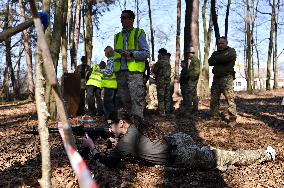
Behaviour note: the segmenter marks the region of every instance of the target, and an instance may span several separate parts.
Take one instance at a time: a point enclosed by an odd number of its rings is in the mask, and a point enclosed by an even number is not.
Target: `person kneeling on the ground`
[[[139,162],[146,164],[151,164],[166,165],[174,167],[184,167],[204,169],[208,169],[217,168],[221,170],[225,170],[232,165],[247,165],[255,163],[261,163],[267,161],[275,160],[276,151],[269,145],[266,149],[250,150],[243,150],[231,151],[205,147],[198,147],[190,136],[184,133],[179,132],[169,137],[164,137],[158,140],[153,140],[150,135],[155,135],[150,131],[154,130],[152,127],[139,117],[129,115],[125,110],[119,109],[116,113],[112,113],[110,117],[112,121],[111,124],[111,130],[118,140],[118,141],[114,149],[109,152],[99,153],[95,148],[94,142],[88,137],[83,139],[83,145],[89,147],[94,159],[98,160],[108,166],[113,167],[117,165],[121,160],[121,159]],[[159,136],[161,134],[155,134]]]

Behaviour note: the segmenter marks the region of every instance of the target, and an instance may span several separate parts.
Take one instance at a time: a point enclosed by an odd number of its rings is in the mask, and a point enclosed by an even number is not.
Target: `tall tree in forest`
[[[176,81],[174,87],[174,95],[176,95],[177,97],[179,90],[178,88],[179,84],[179,77],[180,55],[180,43],[181,25],[181,0],[177,0],[177,22],[176,39],[176,49],[175,66],[175,77]]]
[[[87,64],[90,65],[91,63],[92,55],[92,51],[93,45],[92,47],[93,30],[92,13],[92,9],[93,1],[91,0],[86,0],[86,10],[84,11],[86,16],[86,28],[85,45],[85,52],[87,59]]]
[[[10,100],[15,97],[15,98],[19,98],[19,88],[15,82],[15,77],[14,70],[12,64],[12,56],[11,52],[12,48],[11,43],[11,39],[10,37],[5,40],[5,44],[6,62],[6,66],[4,71],[4,75],[3,86],[5,97],[6,99]],[[10,3],[12,3],[8,1],[6,7],[6,11],[4,21],[4,30],[9,28],[12,27],[12,17],[10,7]],[[9,91],[9,75],[11,79],[11,84],[13,89],[14,95],[14,97],[11,97]]]
[[[209,66],[208,62],[209,52],[211,42],[212,28],[212,23],[211,14],[210,12],[209,25],[207,30],[206,18],[207,0],[204,0],[202,8],[202,17],[203,23],[204,41],[204,54],[202,70],[201,79],[201,97],[207,97],[210,95],[209,84]]]
[[[277,51],[278,45],[278,24],[279,20],[280,6],[280,0],[278,0],[277,5],[276,3],[277,9],[276,8],[275,9],[275,13],[276,11],[277,10],[277,12],[275,16],[275,32],[274,47],[273,60],[273,64],[274,80],[273,89],[277,89],[278,87],[278,54],[277,53],[278,49]]]
[[[137,28],[139,28],[140,22],[140,17],[139,12],[140,14],[139,5],[139,0],[135,0],[135,4],[136,14]]]
[[[147,0],[148,4],[148,10],[149,16],[150,26],[151,40],[151,44],[152,54],[151,52],[152,61],[155,61],[154,48],[155,47],[154,42],[154,32],[152,19],[151,6],[151,0]]]
[[[27,74],[28,92],[28,99],[33,100],[34,100],[35,88],[33,78],[32,59],[31,42],[30,36],[26,30],[24,30],[22,34],[24,42],[25,55],[26,59],[27,70]],[[20,12],[21,19],[23,23],[26,21],[25,16],[25,12],[23,0],[19,0]]]
[[[276,4],[276,0],[273,0],[273,4],[272,5],[270,4],[272,11],[270,15],[271,15],[271,24],[269,40],[268,52],[267,61],[267,65],[266,86],[266,90],[270,90],[271,88],[270,82],[271,78],[271,63],[273,48],[273,38],[275,31],[275,18]]]
[[[246,66],[247,74],[246,72],[247,88],[247,92],[250,94],[252,94],[252,89],[253,91],[252,84],[252,80],[253,82],[252,75],[252,54],[251,50],[252,50],[251,42],[253,37],[252,38],[251,25],[251,12],[250,10],[251,4],[249,0],[246,0]]]
[[[199,15],[199,0],[186,0],[185,20],[184,35],[184,58],[186,61],[189,57],[190,47],[194,49],[195,54],[197,55],[199,43],[199,21],[198,23]]]
[[[226,11],[225,24],[225,36],[227,39],[228,33],[228,26],[229,14],[230,10],[231,0],[228,0],[227,5]]]
[[[217,40],[220,36],[219,26],[218,25],[218,19],[216,11],[216,0],[211,0],[211,12],[212,20],[214,28],[216,43],[217,41]]]
[[[62,63],[63,73],[67,73],[68,72],[67,65],[67,47],[68,43],[67,34],[67,27],[68,27],[67,23],[67,19],[68,9],[69,5],[67,4],[64,4],[62,8],[63,13],[62,30],[62,36],[61,49],[62,59]],[[68,3],[67,1],[68,4],[70,0],[68,0]]]
[[[80,31],[81,15],[82,4],[82,0],[76,0],[76,4],[75,17],[74,21],[75,25],[74,29],[70,34],[70,47],[71,65],[71,69],[74,71],[76,69],[77,65],[77,54],[79,42]]]

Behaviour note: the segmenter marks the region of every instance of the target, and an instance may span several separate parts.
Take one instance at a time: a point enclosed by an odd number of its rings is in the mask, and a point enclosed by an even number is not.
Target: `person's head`
[[[217,46],[219,50],[222,50],[227,48],[228,46],[228,42],[226,38],[226,37],[223,36],[221,37],[217,40]]]
[[[86,56],[82,56],[81,59],[82,64],[86,65],[87,63],[87,57]]]
[[[160,59],[162,57],[166,56],[168,52],[167,51],[165,48],[162,48],[158,50],[158,59]]]
[[[108,59],[109,58],[113,56],[114,52],[113,48],[110,46],[108,46],[104,49],[105,55]]]
[[[167,52],[166,56],[168,56],[166,57],[170,59],[171,55],[171,53]]]
[[[126,133],[130,125],[134,123],[133,122],[132,115],[125,110],[126,109],[121,108],[116,111],[114,111],[110,114],[109,118],[108,123],[111,127],[111,129],[116,138]]]
[[[99,63],[99,68],[101,69],[105,69],[106,65],[106,62],[102,61]]]
[[[125,29],[130,30],[133,26],[133,24],[135,19],[135,15],[133,11],[129,10],[123,10],[120,18],[121,18],[122,27]]]

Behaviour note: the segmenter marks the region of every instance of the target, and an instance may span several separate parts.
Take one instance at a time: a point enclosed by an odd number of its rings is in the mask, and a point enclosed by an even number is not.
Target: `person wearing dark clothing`
[[[95,160],[98,160],[108,166],[115,167],[122,159],[133,161],[144,164],[156,164],[177,167],[197,168],[208,169],[217,168],[221,170],[225,170],[231,165],[245,165],[267,161],[275,160],[276,151],[269,145],[266,149],[250,150],[243,150],[231,151],[206,147],[199,147],[189,135],[180,132],[168,137],[162,137],[159,139],[150,138],[154,135],[148,127],[152,127],[142,119],[135,115],[131,117],[125,109],[119,109],[118,112],[110,116],[111,126],[110,130],[118,140],[114,149],[109,152],[100,153],[96,149],[94,142],[88,137],[83,139],[83,145],[89,148]]]
[[[91,70],[91,68],[88,64],[87,66],[87,60],[86,56],[82,56],[81,59],[82,64],[77,66],[75,73],[81,74],[80,75],[81,80],[80,95],[80,100],[79,107],[77,113],[77,115],[84,115],[85,111],[85,96],[86,86],[87,72]]]
[[[217,42],[217,47],[218,47],[217,51],[214,51],[208,61],[209,62],[209,66],[213,66],[213,71],[212,69],[214,75],[211,90],[211,100],[210,107],[212,115],[214,119],[220,119],[220,114],[219,110],[220,102],[220,98],[221,94],[224,94],[228,108],[228,115],[225,114],[225,121],[231,126],[235,126],[237,117],[236,106],[234,99],[235,99],[233,82],[235,78],[235,74],[234,67],[236,59],[236,53],[235,49],[228,46],[228,40],[224,37],[220,37]]]

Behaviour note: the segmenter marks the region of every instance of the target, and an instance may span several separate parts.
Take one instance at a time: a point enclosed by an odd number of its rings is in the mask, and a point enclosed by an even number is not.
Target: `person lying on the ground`
[[[276,151],[269,145],[266,149],[248,150],[242,150],[232,151],[206,147],[198,147],[190,136],[184,133],[179,132],[169,137],[164,137],[157,140],[150,139],[153,134],[153,127],[152,127],[139,117],[129,115],[125,110],[121,109],[117,113],[113,113],[110,115],[111,121],[111,130],[118,140],[118,141],[114,149],[109,152],[98,152],[94,143],[89,137],[83,139],[83,145],[89,147],[94,159],[108,166],[115,167],[122,159],[144,163],[151,164],[165,165],[175,167],[185,167],[199,169],[210,169],[217,168],[220,170],[225,170],[232,165],[247,165],[255,163],[262,163],[266,161],[270,161],[275,160]],[[155,134],[159,136],[160,134]]]

